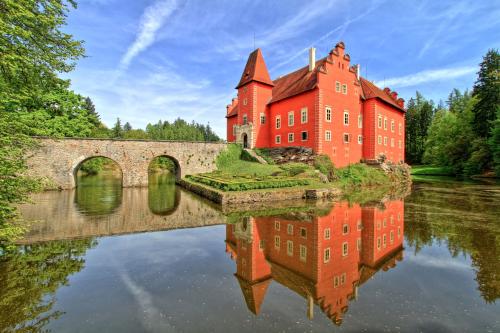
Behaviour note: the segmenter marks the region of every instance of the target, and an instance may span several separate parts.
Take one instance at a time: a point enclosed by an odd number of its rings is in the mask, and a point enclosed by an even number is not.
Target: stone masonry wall
[[[146,186],[148,182],[148,166],[155,157],[162,156],[171,157],[177,165],[177,178],[180,179],[186,175],[213,171],[216,167],[215,160],[219,153],[226,148],[226,144],[218,143],[167,141],[147,141],[125,140],[95,139],[74,139],[70,138],[60,139],[36,138],[41,146],[28,154],[28,172],[30,176],[46,177],[62,189],[70,189],[75,187],[75,173],[82,162],[92,157],[100,156],[109,158],[116,162],[122,170],[124,187]]]

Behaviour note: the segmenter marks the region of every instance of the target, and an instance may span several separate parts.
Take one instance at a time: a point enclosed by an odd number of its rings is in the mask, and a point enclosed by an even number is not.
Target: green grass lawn
[[[450,167],[435,166],[423,165],[415,165],[417,166],[412,166],[411,170],[411,174],[417,176],[417,175],[422,176],[426,175],[431,176],[454,176],[453,169]]]

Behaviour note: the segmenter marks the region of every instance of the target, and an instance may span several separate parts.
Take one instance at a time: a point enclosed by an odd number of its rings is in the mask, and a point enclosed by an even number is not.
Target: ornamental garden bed
[[[259,177],[249,177],[225,175],[203,174],[196,175],[187,175],[186,178],[191,181],[206,185],[222,191],[240,191],[260,189],[268,189],[289,187],[310,185],[313,180],[305,178],[277,177],[271,177],[267,176]]]

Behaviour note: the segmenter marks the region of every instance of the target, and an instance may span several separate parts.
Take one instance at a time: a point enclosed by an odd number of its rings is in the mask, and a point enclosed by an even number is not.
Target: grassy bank
[[[454,168],[441,166],[419,165],[415,165],[417,166],[412,166],[411,171],[411,175],[420,176],[455,176],[453,169]]]
[[[219,191],[239,191],[262,190],[296,187],[307,189],[337,188],[346,193],[356,191],[362,188],[388,187],[399,180],[389,176],[381,169],[370,167],[364,164],[356,164],[343,168],[335,168],[329,158],[324,155],[317,156],[314,165],[310,165],[302,163],[290,163],[277,165],[273,164],[262,164],[255,162],[239,145],[229,145],[227,150],[219,155],[216,161],[217,170],[212,172],[187,176],[188,180],[213,188]]]

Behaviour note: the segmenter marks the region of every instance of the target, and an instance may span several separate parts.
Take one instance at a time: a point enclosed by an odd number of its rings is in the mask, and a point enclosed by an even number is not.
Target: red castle
[[[351,301],[357,299],[358,287],[369,281],[378,271],[386,271],[395,267],[397,262],[403,260],[404,218],[404,202],[400,200],[386,202],[383,207],[372,207],[356,204],[336,203],[326,215],[307,218],[300,214],[298,220],[291,217],[265,217],[245,218],[238,223],[226,226],[226,251],[236,263],[236,277],[240,285],[248,309],[257,316],[260,312],[269,286],[273,280],[303,297],[306,301],[308,318],[312,319],[315,303],[335,325],[340,325]]]
[[[340,167],[363,161],[375,160],[383,153],[389,161],[396,162],[404,161],[405,131],[405,115],[404,100],[388,88],[382,90],[369,81],[360,76],[360,66],[350,66],[350,57],[345,51],[344,42],[339,42],[326,57],[316,61],[314,48],[310,48],[309,65],[271,81],[260,48],[250,54],[237,88],[238,94],[227,107],[227,141],[239,143],[246,148],[309,147],[317,154],[327,154],[336,166]]]

